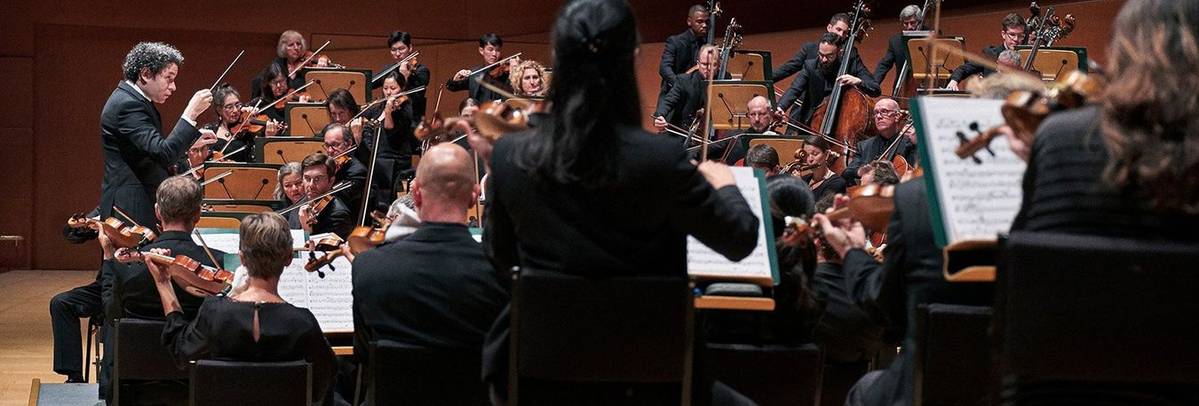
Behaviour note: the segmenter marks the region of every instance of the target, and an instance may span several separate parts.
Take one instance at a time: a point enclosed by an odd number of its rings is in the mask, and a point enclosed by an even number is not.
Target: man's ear
[[[154,205],[154,210],[155,216],[159,223],[163,223],[163,218],[158,204],[156,202]]]
[[[415,207],[419,209],[423,203],[423,194],[420,181],[418,180],[413,180],[411,185],[411,189],[410,193],[412,196]]]
[[[147,83],[152,80],[155,75],[149,68],[142,68],[138,76],[138,83],[142,84]]]

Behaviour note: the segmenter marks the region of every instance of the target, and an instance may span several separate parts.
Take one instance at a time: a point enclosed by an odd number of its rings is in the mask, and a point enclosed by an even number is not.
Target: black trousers
[[[77,376],[82,375],[83,367],[82,340],[80,325],[80,318],[97,317],[104,315],[101,297],[101,285],[98,278],[92,283],[63,292],[55,296],[51,299],[49,308],[51,317],[54,342],[53,367],[55,373],[70,376]]]

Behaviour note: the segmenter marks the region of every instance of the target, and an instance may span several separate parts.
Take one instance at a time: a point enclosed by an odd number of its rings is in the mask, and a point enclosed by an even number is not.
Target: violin
[[[184,255],[179,255],[172,257],[147,251],[135,252],[126,258],[147,259],[158,265],[165,267],[175,283],[192,295],[201,297],[221,294],[233,282],[234,274],[222,268],[216,268],[204,265],[196,260]]]
[[[479,134],[494,143],[505,133],[521,131],[529,128],[529,118],[531,114],[545,112],[548,108],[548,103],[543,100],[528,100],[528,107],[522,107],[512,103],[506,103],[492,100],[482,104],[475,116],[475,123],[479,130]]]
[[[305,265],[306,272],[317,272],[320,278],[325,278],[325,273],[319,270],[328,265],[331,271],[336,269],[331,265],[332,261],[345,254],[342,250],[345,240],[332,233],[313,235],[310,240],[306,242],[304,247],[295,249],[295,251],[305,251],[309,252],[309,259]],[[319,258],[315,255],[318,251],[323,253]]]
[[[351,252],[356,255],[362,252],[380,245],[385,241],[386,233],[391,224],[392,220],[383,215],[377,211],[373,211],[372,215],[375,225],[374,227],[359,226],[354,229],[349,236],[347,241],[350,247]]]
[[[252,115],[248,111],[244,118],[229,132],[235,136],[244,132],[255,133],[259,133],[263,132],[266,126],[273,123],[277,126],[279,132],[283,132],[287,127],[285,123],[274,122],[264,113]]]
[[[864,228],[871,231],[870,239],[876,247],[881,246],[885,238],[885,231],[894,210],[894,185],[867,184],[858,186],[850,190],[848,198],[842,195],[837,204],[838,208],[824,215],[832,222],[836,222],[846,219],[852,219],[861,222]],[[784,218],[788,228],[814,239],[822,238],[820,226],[813,219],[802,217],[788,217]],[[829,258],[835,258],[836,254],[826,250],[825,256]]]
[[[317,199],[312,202],[311,203],[308,208],[308,225],[311,226],[317,222],[317,218],[332,201],[334,199],[334,195],[330,194]]]
[[[828,151],[828,159],[824,162],[819,162],[810,164],[806,164],[807,153],[801,147],[795,151],[793,156],[795,160],[791,161],[783,168],[782,173],[786,173],[798,177],[805,177],[810,175],[814,169],[824,165],[827,165],[840,159],[840,154],[835,151]]]
[[[153,241],[156,237],[155,231],[140,225],[127,226],[123,221],[111,216],[103,221],[98,219],[85,217],[83,213],[76,213],[68,220],[67,225],[72,228],[90,228],[105,234],[116,248],[128,248],[137,247]]]

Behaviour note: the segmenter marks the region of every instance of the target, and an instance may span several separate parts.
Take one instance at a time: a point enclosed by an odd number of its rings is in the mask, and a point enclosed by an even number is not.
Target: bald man
[[[756,96],[747,103],[747,111],[748,127],[744,129],[731,131],[724,137],[710,144],[708,159],[713,160],[720,160],[727,164],[732,165],[746,157],[745,142],[741,139],[744,134],[777,134],[769,127],[774,117],[772,113],[773,109],[769,100],[762,96]]]
[[[891,98],[882,98],[876,102],[872,112],[872,117],[877,133],[873,136],[856,144],[859,154],[852,159],[841,175],[846,181],[855,182],[860,179],[859,169],[871,162],[881,158],[885,150],[900,136],[894,154],[889,156],[888,160],[895,155],[902,156],[911,164],[915,164],[917,157],[916,139],[914,129],[906,121],[901,113],[898,103]]]
[[[467,227],[467,210],[476,203],[480,187],[475,183],[472,161],[465,149],[452,143],[441,143],[429,149],[420,161],[412,188],[413,199],[422,222],[416,231],[405,238],[362,253],[353,262],[352,284],[355,333],[355,352],[365,367],[369,362],[368,342],[386,340],[420,347],[479,352],[485,335],[509,299],[485,255],[482,246],[473,239]],[[478,371],[473,371],[466,379],[478,379]]]

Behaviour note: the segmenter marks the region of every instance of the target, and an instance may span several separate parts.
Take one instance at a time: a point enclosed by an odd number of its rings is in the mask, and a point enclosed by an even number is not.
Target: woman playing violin
[[[280,71],[285,75],[287,82],[287,87],[292,89],[301,87],[304,83],[298,72],[308,54],[308,44],[302,35],[294,30],[287,30],[280,35],[276,49],[277,58],[269,65],[278,66]],[[256,79],[252,84],[252,97],[270,94],[259,92],[266,84],[262,83],[261,79]]]
[[[413,130],[414,104],[410,96],[398,96],[404,89],[404,77],[398,72],[393,72],[384,79],[382,87],[384,97],[392,100],[377,104],[369,108],[362,116],[379,119],[383,130],[378,148],[375,173],[373,183],[379,190],[384,201],[389,203],[393,196],[393,185],[397,173],[411,168],[411,157],[416,154],[420,142],[415,138]],[[373,144],[374,132],[363,135]]]
[[[308,102],[308,97],[306,93],[302,93],[293,96],[291,100],[279,100],[289,93],[291,89],[286,74],[285,68],[273,63],[265,69],[255,81],[260,84],[260,88],[256,89],[255,94],[259,95],[249,102],[251,106],[257,105],[261,108],[271,103],[276,103],[272,106],[267,108],[262,112],[271,120],[278,122],[285,122],[285,106],[287,102]]]
[[[826,194],[846,193],[847,184],[844,179],[829,168],[828,163],[830,159],[829,143],[821,137],[808,137],[803,146],[805,165],[816,165],[812,170],[812,175],[803,178],[808,184],[817,200],[821,200]]]
[[[259,134],[255,134],[239,124],[255,109],[251,106],[246,106],[241,103],[239,94],[231,85],[223,84],[213,92],[217,119],[201,128],[214,131],[217,136],[217,142],[209,147],[213,151],[224,151],[223,159],[240,162],[253,162],[253,136],[258,135],[273,136],[278,134],[279,126],[277,122],[271,121],[266,123]],[[233,130],[241,130],[236,135]]]
[[[544,97],[548,89],[548,76],[544,67],[538,62],[531,60],[521,62],[513,72],[517,73],[510,76],[511,85],[516,96],[530,97]]]

